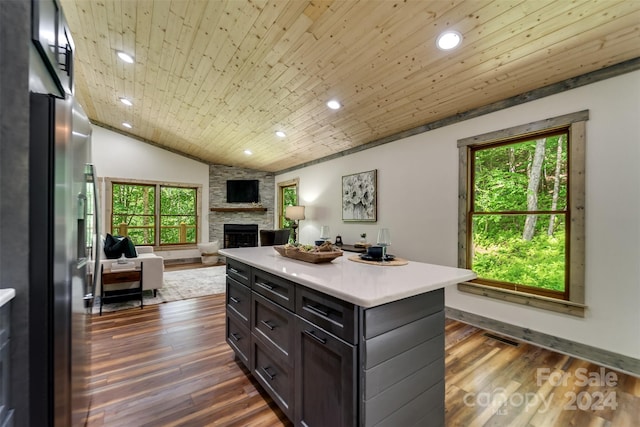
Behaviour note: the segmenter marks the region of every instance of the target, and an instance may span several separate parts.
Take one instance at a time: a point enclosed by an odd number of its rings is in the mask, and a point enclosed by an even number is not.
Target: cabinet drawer
[[[251,329],[254,336],[262,340],[275,351],[281,355],[289,365],[293,364],[292,354],[294,335],[294,315],[283,308],[261,296],[254,292],[252,303],[252,325]]]
[[[253,345],[254,357],[251,371],[254,376],[288,417],[293,420],[294,396],[293,371],[284,364],[281,359],[271,352],[258,340],[254,340]]]
[[[226,297],[227,310],[234,311],[243,321],[246,327],[249,327],[249,319],[251,307],[251,290],[238,282],[231,277],[227,277],[226,282],[227,282]]]
[[[242,324],[232,312],[228,312],[226,318],[226,341],[232,348],[236,354],[248,369],[250,369],[250,352],[251,348],[250,333],[248,328]]]
[[[253,278],[252,289],[272,301],[292,311],[294,310],[295,304],[294,296],[295,284],[277,276],[258,270],[253,270]]]
[[[357,318],[356,314],[357,308],[355,305],[298,285],[296,292],[296,304],[295,313],[308,320],[314,324],[348,342],[353,344],[357,344]]]
[[[233,278],[239,282],[247,286],[251,286],[250,279],[251,281],[251,267],[247,265],[229,258],[226,258],[226,271],[228,276]]]

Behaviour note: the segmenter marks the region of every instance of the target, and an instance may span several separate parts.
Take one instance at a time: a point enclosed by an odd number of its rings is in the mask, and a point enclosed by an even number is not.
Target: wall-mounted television
[[[227,180],[227,203],[244,203],[259,202],[259,180]]]

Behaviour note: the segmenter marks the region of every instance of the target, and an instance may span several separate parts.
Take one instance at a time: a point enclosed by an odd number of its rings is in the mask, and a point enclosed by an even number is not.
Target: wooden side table
[[[101,266],[101,274],[102,280],[100,304],[100,316],[102,313],[103,304],[107,303],[111,300],[121,300],[133,296],[140,299],[140,308],[143,308],[143,264],[141,261],[140,267],[133,270],[129,270],[104,272],[104,265]],[[139,282],[137,287],[114,290],[110,291],[106,288],[110,285],[125,283],[129,283],[132,282]]]

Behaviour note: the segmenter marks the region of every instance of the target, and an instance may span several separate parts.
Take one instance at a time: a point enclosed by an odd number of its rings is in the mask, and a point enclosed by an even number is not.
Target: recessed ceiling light
[[[462,41],[462,37],[461,33],[452,30],[448,30],[440,34],[437,39],[436,43],[438,48],[444,50],[449,50],[454,48],[458,46]]]
[[[335,100],[331,100],[327,102],[327,106],[331,109],[336,110],[342,107],[339,101]]]
[[[121,96],[120,100],[122,103],[128,106],[132,106],[132,102],[129,99],[122,97]]]
[[[253,154],[251,150],[247,149],[245,151],[244,149],[244,154],[250,156],[248,155],[252,155]]]
[[[124,127],[130,129],[132,128],[132,125],[126,122],[123,122],[122,125]]]
[[[121,51],[118,51],[117,54],[119,58],[128,63],[133,63],[134,61],[133,57],[130,55]]]
[[[281,131],[276,131],[275,134],[279,137],[283,138],[287,136],[286,135],[285,132]]]

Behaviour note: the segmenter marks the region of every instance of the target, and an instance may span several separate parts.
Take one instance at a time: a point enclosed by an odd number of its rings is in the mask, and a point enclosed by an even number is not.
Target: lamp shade
[[[285,210],[285,217],[290,220],[304,220],[305,218],[305,207],[303,206],[287,206]]]

